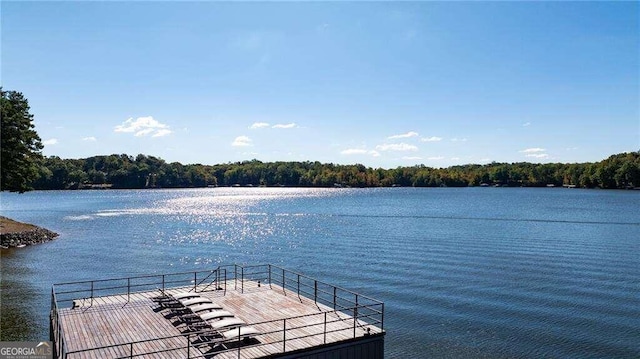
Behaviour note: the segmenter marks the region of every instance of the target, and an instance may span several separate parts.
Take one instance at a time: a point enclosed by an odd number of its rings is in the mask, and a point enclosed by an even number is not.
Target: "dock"
[[[227,265],[209,270],[57,284],[52,287],[51,336],[57,358],[208,358],[384,358],[384,302],[270,264],[253,266]],[[179,293],[191,293],[195,296],[208,299],[253,329],[257,334],[249,336],[240,336],[241,327],[231,329],[231,339],[221,339],[205,327],[195,330],[173,308],[162,305],[163,301]]]

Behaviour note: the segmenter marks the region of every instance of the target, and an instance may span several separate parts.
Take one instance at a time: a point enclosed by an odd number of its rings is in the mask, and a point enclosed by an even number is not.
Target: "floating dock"
[[[228,265],[205,271],[164,274],[80,282],[55,284],[52,289],[50,334],[57,358],[157,358],[175,359],[194,358],[304,358],[312,359],[346,358],[384,358],[384,302],[269,264],[253,266]],[[206,322],[191,325],[194,314],[184,317],[185,309],[176,301],[166,306],[179,292],[207,299],[244,324],[224,331],[211,330]],[[243,335],[246,328],[252,328],[253,335]]]

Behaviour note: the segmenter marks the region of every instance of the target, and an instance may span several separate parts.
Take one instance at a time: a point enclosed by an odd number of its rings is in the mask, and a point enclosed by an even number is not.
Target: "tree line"
[[[308,187],[389,187],[394,186],[417,187],[435,187],[500,186],[521,187],[568,186],[611,189],[640,187],[640,151],[613,155],[599,162],[566,164],[560,163],[535,164],[526,162],[516,163],[492,163],[484,165],[471,164],[441,168],[433,168],[420,165],[387,169],[366,167],[362,164],[344,165],[306,161],[302,162],[263,162],[256,160],[213,165],[192,164],[184,165],[178,162],[167,163],[161,158],[140,154],[135,157],[125,154],[88,157],[84,159],[62,159],[56,156],[43,158],[33,184],[34,189],[118,188],[129,189],[156,188],[183,188],[217,186],[285,186]]]
[[[40,138],[34,129],[33,119],[27,99],[20,92],[3,90],[0,86],[1,138],[0,191],[24,192],[33,189],[122,188],[134,189],[147,188],[177,188],[226,186],[370,187],[410,186],[414,187],[517,186],[568,186],[611,189],[640,187],[640,151],[617,154],[596,163],[563,164],[559,163],[539,164],[525,163],[492,163],[485,165],[472,164],[445,168],[433,168],[420,165],[387,169],[366,167],[361,164],[347,165],[325,164],[318,162],[263,162],[256,160],[214,165],[168,163],[157,157],[140,154],[135,157],[126,154],[90,157],[83,159],[62,159],[56,156],[43,157],[41,153],[43,146]]]

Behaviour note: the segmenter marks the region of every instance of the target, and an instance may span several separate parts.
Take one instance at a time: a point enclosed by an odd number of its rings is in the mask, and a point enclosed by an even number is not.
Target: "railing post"
[[[241,293],[244,293],[244,267],[241,267]]]
[[[283,319],[283,353],[286,352],[286,319],[287,318]]]
[[[356,335],[356,327],[358,315],[358,308],[359,304],[358,301],[358,294],[356,294],[355,297],[354,317],[354,339]]]
[[[94,305],[93,304],[94,288],[94,283],[95,282],[91,281],[91,299],[90,306]]]
[[[162,289],[164,295],[165,289],[165,276],[163,273],[162,278]]]
[[[324,328],[323,332],[324,336],[324,344],[326,344],[327,325],[327,313],[325,310],[324,315]]]
[[[62,325],[58,324],[58,337],[59,341],[58,346],[59,346],[58,351],[59,355],[62,357],[64,353],[64,357],[66,357],[66,352],[64,346],[64,336],[60,334],[62,333],[60,331],[61,326]]]
[[[381,330],[384,330],[384,303],[381,303],[382,308],[381,309]]]
[[[130,278],[127,278],[127,304],[130,300]]]
[[[355,294],[355,300],[356,314],[358,310],[357,310],[359,305],[358,296],[358,294]]]
[[[283,267],[282,272],[282,281],[283,293],[284,291],[286,295],[286,288],[285,271]]]
[[[269,286],[271,290],[272,288],[272,283],[271,279],[272,271],[271,264],[268,264],[268,276]]]
[[[234,264],[234,290],[237,290],[237,279],[238,275],[237,270],[237,264]]]
[[[241,353],[241,335],[240,337],[241,331],[241,327],[238,327],[238,346],[237,344],[238,350],[238,359],[242,358],[241,357],[240,355]]]
[[[314,280],[314,302],[317,303],[317,293],[318,289],[317,280]]]
[[[298,274],[297,277],[297,292],[299,298],[300,296],[300,274]]]
[[[193,289],[195,294],[197,291],[197,273],[198,272],[194,271],[194,287]]]
[[[337,287],[334,286],[333,289],[333,308],[335,312],[336,309],[336,305],[337,291]]]
[[[356,336],[356,323],[357,309],[358,308],[354,307],[353,312],[353,338],[357,337]]]
[[[67,358],[66,346],[64,336],[62,333],[60,334],[59,334],[61,345],[61,353],[65,353],[64,354],[65,359]],[[59,329],[60,331],[61,332],[62,328],[61,324]]]

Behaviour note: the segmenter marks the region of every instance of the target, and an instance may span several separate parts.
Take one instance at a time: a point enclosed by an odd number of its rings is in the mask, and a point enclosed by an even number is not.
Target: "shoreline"
[[[13,248],[21,248],[27,246],[47,242],[57,238],[59,234],[41,227],[26,223],[15,221],[9,218],[0,215],[0,248],[4,249]]]

